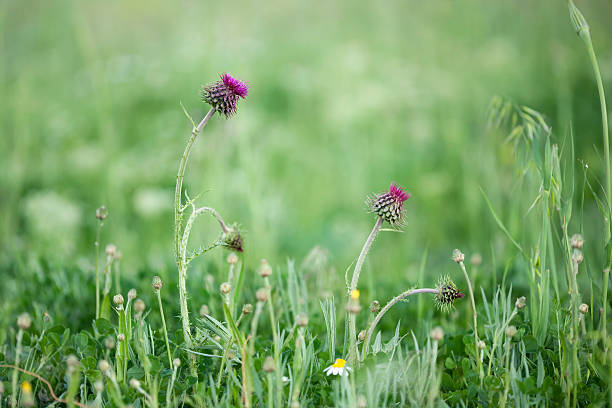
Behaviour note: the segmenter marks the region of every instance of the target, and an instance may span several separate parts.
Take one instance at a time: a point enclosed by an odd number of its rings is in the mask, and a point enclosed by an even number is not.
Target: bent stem
[[[174,204],[174,214],[175,218],[174,233],[175,256],[179,273],[179,290],[181,317],[184,338],[188,348],[192,347],[187,301],[186,279],[187,271],[186,256],[181,247],[181,241],[182,221],[184,209],[181,204],[182,188],[185,170],[188,159],[194,143],[198,135],[206,125],[215,112],[215,108],[210,110],[198,125],[192,127],[192,132],[180,161],[177,177],[176,184]]]
[[[407,297],[415,294],[424,293],[429,293],[436,294],[439,292],[437,289],[425,288],[419,289],[414,289],[406,291],[400,294],[387,303],[376,316],[370,325],[366,334],[362,351],[362,355],[361,362],[365,359],[371,336],[374,330],[381,319],[388,310],[394,305],[401,300]]]
[[[356,263],[350,285],[348,295],[350,296],[351,292],[357,289],[357,286],[361,270],[363,266],[365,259],[378,232],[379,232],[383,222],[383,218],[379,217],[376,222],[364,245]],[[350,342],[349,351],[349,361],[352,365],[358,358],[358,352],[356,342],[356,315],[348,312]]]

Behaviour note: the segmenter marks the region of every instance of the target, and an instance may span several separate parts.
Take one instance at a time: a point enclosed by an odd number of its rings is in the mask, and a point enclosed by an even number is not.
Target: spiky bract
[[[367,204],[371,212],[375,213],[385,221],[395,226],[401,226],[404,219],[404,212],[403,203],[411,196],[394,183],[391,183],[389,191],[378,194],[367,199]]]
[[[463,298],[464,294],[460,292],[454,282],[450,278],[449,276],[445,276],[440,278],[437,288],[438,292],[435,296],[434,299],[437,308],[444,311],[449,312],[453,307],[455,299]]]
[[[228,118],[237,112],[237,104],[238,98],[246,98],[248,91],[248,87],[246,84],[226,73],[221,76],[221,80],[209,85],[203,87],[202,95],[202,99],[218,112],[224,115]]]

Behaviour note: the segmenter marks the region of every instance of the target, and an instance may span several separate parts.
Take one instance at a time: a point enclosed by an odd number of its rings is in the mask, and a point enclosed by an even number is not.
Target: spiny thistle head
[[[435,302],[436,306],[439,310],[448,311],[452,308],[455,300],[464,297],[464,294],[460,292],[453,281],[447,276],[440,278],[437,288],[438,292],[435,296]]]
[[[239,226],[234,224],[235,225],[230,226],[226,232],[224,232],[221,238],[221,245],[225,246],[227,249],[232,250],[238,252],[243,252],[244,248],[244,243],[242,235]]]
[[[228,118],[237,112],[237,102],[239,98],[246,98],[248,91],[248,86],[243,82],[231,76],[230,74],[225,73],[220,76],[221,80],[209,85],[203,87],[202,96],[203,101],[207,103],[218,112],[224,115]]]
[[[391,224],[399,227],[402,223],[404,218],[404,211],[403,204],[410,196],[410,194],[406,192],[400,187],[394,183],[391,183],[388,191],[377,194],[368,198],[367,202],[370,212],[376,213],[381,218]]]

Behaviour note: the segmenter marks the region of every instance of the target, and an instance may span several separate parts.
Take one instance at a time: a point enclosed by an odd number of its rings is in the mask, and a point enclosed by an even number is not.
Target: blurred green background
[[[191,128],[179,105],[181,100],[197,121],[208,109],[199,99],[200,87],[227,71],[250,84],[249,97],[239,105],[239,114],[230,120],[214,117],[196,144],[189,163],[185,185],[190,195],[205,192],[198,204],[216,207],[227,220],[238,222],[246,229],[246,260],[252,269],[262,257],[279,266],[287,257],[302,259],[316,245],[326,249],[340,283],[345,269],[355,259],[374,221],[363,205],[368,194],[386,189],[393,180],[411,192],[405,233],[384,233],[376,242],[365,278],[387,298],[401,285],[413,283],[425,249],[430,254],[425,284],[435,281],[439,273],[456,270],[448,260],[453,248],[482,253],[485,265],[491,265],[491,249],[508,245],[494,223],[477,187],[482,186],[502,215],[511,207],[513,150],[486,128],[486,112],[491,97],[500,94],[545,113],[557,136],[565,136],[572,125],[578,142],[576,157],[589,163],[595,175],[600,175],[601,122],[595,84],[583,44],[572,30],[565,1],[384,1],[305,2],[301,1],[232,2],[86,1],[7,1],[0,3],[1,42],[0,243],[5,260],[26,252],[64,265],[77,265],[90,283],[93,276],[93,245],[96,228],[95,209],[103,203],[110,210],[101,243],[114,242],[123,252],[122,273],[127,277],[146,267],[156,271],[172,268],[172,202],[177,166]],[[612,3],[606,0],[577,1],[589,21],[605,84],[612,82]],[[217,236],[213,219],[198,220],[194,238],[203,242]],[[204,260],[193,265],[199,271],[212,267]],[[218,264],[224,253],[218,250],[209,258]],[[520,228],[521,217],[511,228]]]

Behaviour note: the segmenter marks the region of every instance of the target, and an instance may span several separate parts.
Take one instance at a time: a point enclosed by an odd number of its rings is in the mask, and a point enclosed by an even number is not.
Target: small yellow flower
[[[346,365],[346,360],[339,358],[337,359],[336,359],[335,363],[325,369],[324,368],[324,372],[328,375],[327,376],[334,374],[332,375],[348,376],[349,372],[353,370],[352,369]]]
[[[350,292],[350,295],[351,299],[356,300],[358,300],[360,296],[360,291],[356,289]]]
[[[30,382],[26,381],[24,381],[23,383],[22,381],[21,388],[22,392],[26,394],[31,394],[32,392],[32,386]]]

